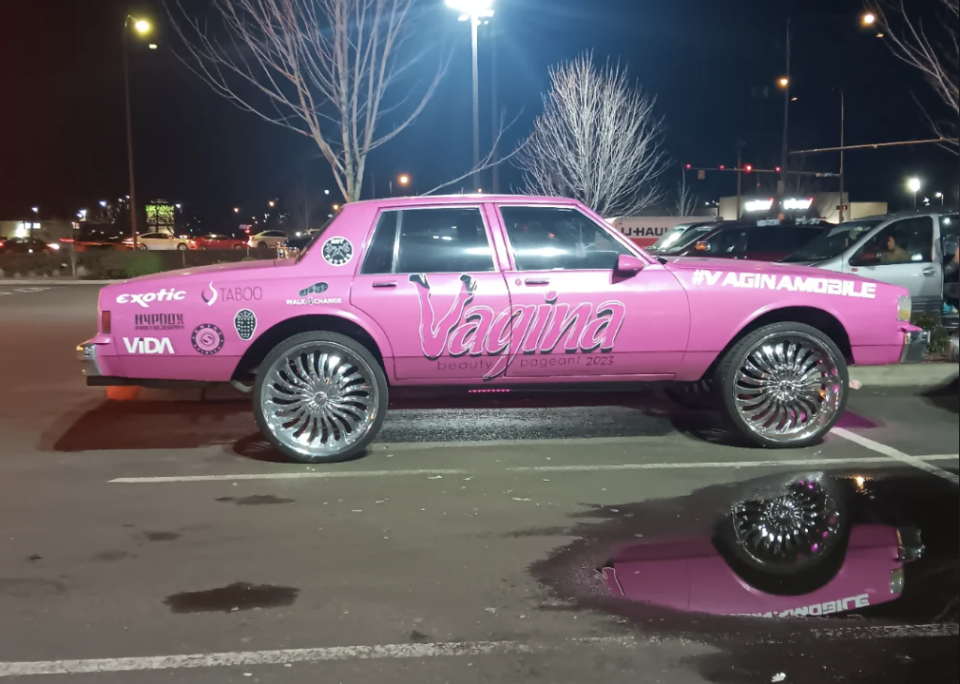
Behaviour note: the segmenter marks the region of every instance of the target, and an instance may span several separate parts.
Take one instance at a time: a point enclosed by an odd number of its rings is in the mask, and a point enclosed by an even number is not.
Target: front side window
[[[384,212],[381,216],[362,268],[362,274],[474,273],[491,272],[495,270],[492,251],[480,208],[439,208],[435,209],[414,209]]]
[[[868,232],[880,224],[880,218],[847,222],[820,233],[811,241],[782,261],[787,262],[810,262],[823,261],[837,257],[853,246]]]
[[[871,266],[916,263],[932,263],[934,230],[933,221],[931,217],[915,217],[894,222],[869,239],[850,261],[851,266]]]
[[[569,270],[615,270],[620,255],[630,255],[628,250],[618,242],[604,229],[575,209],[548,207],[520,207],[502,206],[500,210],[512,249],[517,271]]]

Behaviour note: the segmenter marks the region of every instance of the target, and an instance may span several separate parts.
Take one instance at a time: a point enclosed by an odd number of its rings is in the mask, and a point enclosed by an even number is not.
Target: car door
[[[392,347],[395,378],[399,380],[435,384],[455,384],[490,381],[502,376],[505,366],[503,342],[511,321],[509,296],[481,204],[470,206],[425,206],[381,211],[351,291],[351,303],[374,319],[384,331]]]
[[[913,299],[913,310],[917,313],[938,313],[942,310],[943,294],[943,269],[935,239],[934,221],[931,216],[916,216],[892,222],[872,236],[854,253],[844,270],[871,279],[907,288]]]
[[[533,378],[567,380],[595,378],[620,379],[670,379],[675,374],[686,349],[690,319],[687,295],[676,278],[659,263],[648,264],[638,273],[626,276],[616,271],[620,255],[638,256],[603,224],[572,206],[530,206],[505,204],[498,205],[499,218],[509,249],[509,270],[505,272],[515,322],[507,378]]]

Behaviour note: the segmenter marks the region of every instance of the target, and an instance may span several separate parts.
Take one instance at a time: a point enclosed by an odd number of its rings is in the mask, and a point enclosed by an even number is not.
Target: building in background
[[[704,216],[695,216],[631,217],[620,217],[607,219],[607,222],[640,247],[648,247],[652,245],[661,237],[678,226],[694,223],[710,222],[716,220],[716,216],[712,211],[704,210]]]
[[[841,194],[835,191],[804,196],[784,198],[782,207],[785,214],[791,216],[818,217],[832,223],[840,223]],[[778,217],[780,209],[775,198],[769,195],[749,195],[741,198],[741,208],[740,215],[744,220],[773,218]],[[844,193],[844,220],[854,220],[871,216],[881,216],[888,214],[888,204],[884,202],[849,202],[849,194]],[[737,196],[720,198],[720,217],[725,220],[737,220]]]

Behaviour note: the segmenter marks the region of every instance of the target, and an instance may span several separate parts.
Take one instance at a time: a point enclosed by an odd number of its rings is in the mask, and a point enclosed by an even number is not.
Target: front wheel
[[[261,250],[265,250],[264,251],[268,249],[268,245],[264,242],[260,242],[257,247]]]
[[[279,344],[266,358],[257,374],[253,392],[255,418],[262,432],[273,445],[294,461],[311,464],[340,462],[360,455],[379,433],[385,416],[388,400],[388,386],[383,370],[370,351],[353,339],[336,333],[312,332],[295,336]]]
[[[179,244],[177,248],[179,252],[180,251],[186,251],[188,248],[186,244]]]
[[[849,374],[844,356],[835,343],[822,332],[810,326],[797,323],[778,323],[761,328],[747,335],[726,352],[717,370],[719,396],[726,413],[740,432],[756,445],[771,448],[801,448],[817,443],[832,429],[844,411],[848,396]]]

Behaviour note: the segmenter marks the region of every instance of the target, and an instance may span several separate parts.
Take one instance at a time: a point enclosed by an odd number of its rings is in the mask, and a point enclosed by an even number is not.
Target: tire
[[[683,408],[691,410],[705,410],[719,407],[720,403],[715,381],[711,379],[704,379],[695,383],[676,383],[664,390],[669,399]]]
[[[207,251],[208,249],[209,248],[205,245],[200,245],[198,248],[198,250],[203,251]]]
[[[141,243],[138,244],[138,249],[141,251],[146,251],[149,249],[148,248],[145,244]]]
[[[371,352],[352,338],[337,333],[309,332],[294,336],[277,345],[268,355],[258,370],[253,390],[254,414],[261,431],[271,444],[295,462],[309,464],[342,462],[362,454],[381,430],[388,403],[388,384],[384,372]],[[346,380],[334,385],[323,380],[324,372]],[[332,353],[339,363],[332,369],[329,365]],[[327,400],[326,392],[334,393],[335,401]],[[290,369],[295,362],[296,374]]]
[[[787,477],[776,484],[748,494],[732,506],[717,528],[716,540],[719,550],[733,570],[750,585],[765,592],[792,595],[812,592],[828,583],[842,567],[849,537],[850,524],[845,493],[832,478],[821,473]]]
[[[188,248],[186,244],[180,244],[177,246],[177,250],[180,251],[187,251]]]
[[[245,246],[243,245],[234,245],[233,249],[236,250],[241,250],[245,248]]]
[[[832,339],[813,327],[798,323],[776,323],[749,333],[724,354],[717,369],[717,387],[724,412],[736,429],[755,445],[772,449],[802,448],[818,443],[834,426],[844,412],[849,392],[849,373],[844,356]]]
[[[264,242],[260,242],[257,247],[261,250],[266,250],[268,249],[268,245]]]

